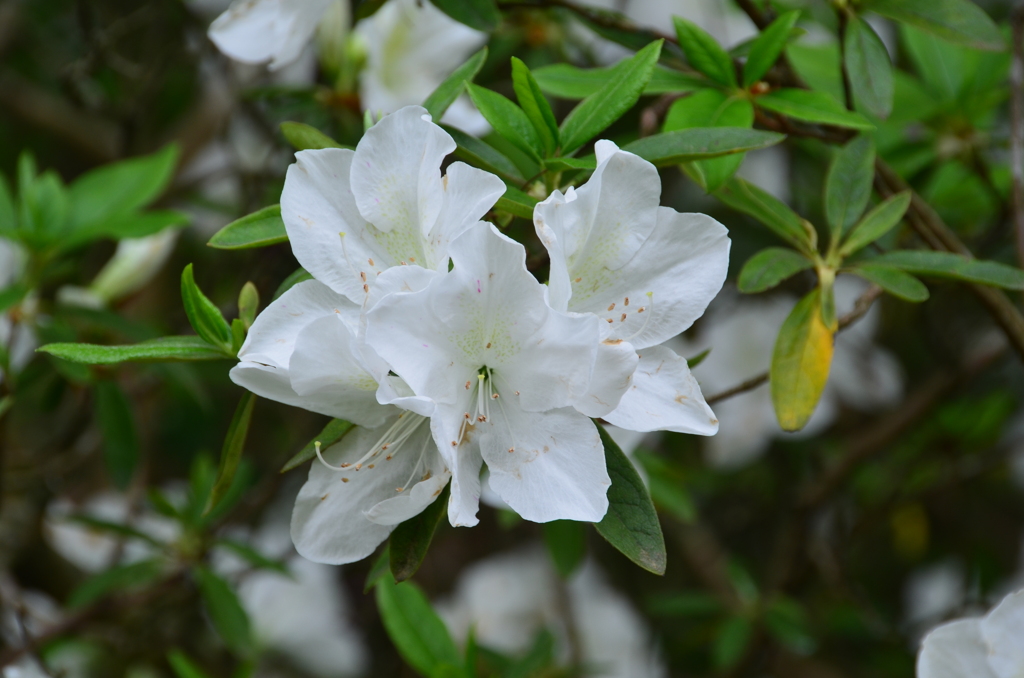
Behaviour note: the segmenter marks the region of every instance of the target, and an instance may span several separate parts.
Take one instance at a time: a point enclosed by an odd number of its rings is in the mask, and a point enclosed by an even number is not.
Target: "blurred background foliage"
[[[247,280],[267,302],[297,267],[287,244],[229,252],[205,246],[223,224],[277,202],[293,149],[279,123],[304,122],[345,145],[355,145],[363,129],[352,47],[324,29],[296,64],[275,72],[230,62],[205,37],[210,22],[226,5],[218,0],[3,0],[0,4],[0,169],[12,191],[32,184],[39,218],[82,214],[73,183],[96,168],[127,158],[150,157],[122,178],[150,183],[146,200],[106,195],[105,217],[130,215],[121,228],[76,241],[52,232],[24,267],[0,256],[5,378],[0,383],[0,662],[4,676],[57,676],[406,676],[423,669],[396,651],[379,611],[401,603],[416,607],[415,593],[363,593],[374,559],[337,569],[300,562],[286,537],[290,502],[305,471],[277,472],[328,423],[322,416],[267,401],[256,402],[240,472],[215,510],[205,514],[223,441],[243,392],[227,380],[227,362],[86,367],[30,351],[14,368],[18,326],[31,325],[39,344],[65,340],[117,345],[192,332],[180,296],[179,272],[191,263],[198,286],[230,320]],[[641,571],[589,531],[574,525],[537,526],[485,505],[473,531],[441,525],[416,581],[463,644],[468,626],[479,624],[478,675],[525,676],[595,675],[910,676],[920,635],[943,619],[982,609],[1023,579],[1024,371],[997,324],[963,284],[928,279],[929,301],[914,305],[888,295],[876,300],[858,341],[838,348],[830,390],[804,434],[782,434],[771,415],[766,386],[721,404],[722,444],[670,433],[633,441],[662,518],[670,562],[664,578]],[[891,115],[879,116],[860,100],[854,107],[872,118],[876,151],[978,257],[1019,265],[1011,190],[1010,49],[984,52],[869,13],[894,65]],[[552,63],[602,68],[631,52],[617,43],[667,37],[662,63],[694,75],[675,43],[672,13],[690,18],[742,59],[757,28],[751,19],[801,10],[783,65],[765,76],[774,85],[787,76],[846,102],[838,37],[846,2],[606,1],[604,8],[631,16],[580,11],[567,1],[503,2],[475,83],[512,97],[512,55],[533,69],[560,120],[576,102],[556,95]],[[767,370],[772,340],[793,302],[816,285],[812,271],[800,272],[769,296],[740,296],[733,285],[745,261],[778,240],[755,220],[708,195],[688,172],[663,168],[663,205],[711,214],[729,228],[733,244],[730,283],[707,316],[680,342],[689,357],[712,348],[699,377],[709,396]],[[739,175],[781,199],[813,224],[828,224],[823,196],[836,138],[797,133],[760,113],[743,124],[792,134],[778,147],[748,154]],[[648,93],[603,135],[621,144],[685,123],[692,100],[682,92]],[[165,230],[176,235],[133,274],[143,282],[107,291],[97,278],[124,239]],[[587,643],[600,644],[605,632],[610,650],[636,659],[610,667],[587,665]],[[977,2],[1010,44],[1011,2]],[[528,220],[498,215],[535,256],[543,253]],[[521,167],[531,166],[522,152],[492,132],[486,139]],[[886,236],[885,246],[919,247],[914,231],[899,228]],[[864,291],[860,286],[837,301],[842,315]],[[488,648],[486,624],[492,637],[523,638]],[[354,15],[380,4],[365,0],[350,10]],[[67,205],[54,185],[71,186]],[[590,635],[588,619],[608,624]]]

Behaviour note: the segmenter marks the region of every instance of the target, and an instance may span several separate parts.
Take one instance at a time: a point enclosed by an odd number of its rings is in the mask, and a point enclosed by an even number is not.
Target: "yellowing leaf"
[[[820,398],[828,378],[834,347],[834,335],[822,322],[820,290],[815,290],[801,300],[787,318],[779,332],[773,355],[770,373],[771,395],[780,426],[787,431],[797,431],[807,423]]]

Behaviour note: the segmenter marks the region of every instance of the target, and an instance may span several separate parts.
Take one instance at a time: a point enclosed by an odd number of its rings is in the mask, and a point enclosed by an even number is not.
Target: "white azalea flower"
[[[139,238],[126,238],[119,241],[114,255],[100,271],[88,288],[66,286],[58,290],[58,301],[86,307],[100,308],[117,300],[128,296],[142,289],[157,275],[172,253],[179,233],[177,229],[169,228],[155,234]]]
[[[535,230],[551,256],[550,301],[553,308],[600,318],[602,330],[597,373],[603,376],[575,406],[589,416],[602,416],[613,425],[636,431],[667,430],[713,436],[719,425],[682,357],[660,344],[688,328],[702,313],[720,289],[727,271],[730,242],[725,227],[704,214],[683,214],[659,205],[661,182],[655,166],[637,156],[620,150],[611,142],[602,139],[596,146],[598,167],[588,182],[578,190],[557,191],[534,209]],[[622,369],[631,363],[636,366],[630,383],[617,378],[611,366]]]
[[[32,358],[39,341],[30,323],[20,316],[33,314],[36,299],[31,295],[15,307],[18,313],[12,313],[12,309],[0,312],[0,348],[6,351],[9,368],[15,373],[19,372]],[[18,282],[24,269],[26,257],[25,252],[19,244],[0,237],[0,291]],[[3,366],[0,362],[0,382],[4,379]]]
[[[958,620],[940,626],[927,635],[922,643],[917,661],[917,678],[1018,678],[1024,674],[1024,590],[1009,595],[985,617]]]
[[[448,243],[479,220],[506,190],[503,182],[493,175],[460,162],[449,164],[445,177],[440,174],[441,161],[457,147],[451,137],[431,121],[424,108],[410,105],[385,117],[365,134],[354,151],[343,149],[308,150],[296,154],[296,163],[289,168],[281,200],[282,214],[294,255],[307,271],[333,290],[362,305],[378,274],[391,266],[412,264],[440,271],[448,270]]]
[[[465,642],[471,630],[478,644],[508,654],[519,655],[529,650],[537,634],[545,629],[556,635],[556,659],[563,664],[572,660],[568,637],[575,636],[582,663],[596,675],[614,678],[659,678],[667,674],[651,632],[626,598],[607,583],[597,565],[588,560],[568,582],[561,584],[543,548],[532,549],[493,556],[472,565],[461,574],[452,595],[435,606],[457,641]],[[559,586],[566,586],[566,605],[559,605]]]
[[[362,108],[372,112],[393,112],[407,105],[419,104],[474,52],[486,43],[488,35],[454,20],[429,2],[416,0],[390,0],[373,15],[355,25],[354,33],[366,52],[366,64],[359,77]],[[246,63],[269,63],[270,70],[278,70],[296,60],[313,37],[333,0],[237,0],[210,25],[209,36],[221,51],[233,59]],[[491,128],[464,95],[452,104],[442,120],[473,134],[484,134]],[[345,25],[348,19],[345,11],[340,20],[329,23]]]
[[[592,421],[570,407],[589,387],[599,339],[598,319],[591,315],[572,316],[553,310],[545,302],[545,289],[525,268],[525,248],[489,225],[479,225],[453,241],[450,250],[454,270],[433,276],[420,291],[388,295],[367,313],[367,341],[417,395],[427,397],[436,405],[431,424],[435,439],[453,472],[449,518],[453,525],[476,525],[482,461],[488,465],[491,486],[520,516],[538,523],[561,518],[597,522],[606,513],[609,480],[598,432]]]

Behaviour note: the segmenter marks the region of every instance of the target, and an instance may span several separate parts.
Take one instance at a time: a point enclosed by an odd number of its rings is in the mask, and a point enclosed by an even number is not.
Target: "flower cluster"
[[[718,425],[684,359],[660,344],[689,327],[720,289],[727,271],[729,244],[726,229],[709,217],[660,207],[660,179],[653,165],[604,141],[597,143],[597,168],[585,186],[553,194],[535,208],[535,228],[550,257],[550,284],[541,284],[527,268],[525,247],[482,220],[506,189],[498,177],[456,161],[439,171],[456,144],[420,107],[409,106],[385,117],[367,132],[356,148],[300,151],[287,174],[280,206],[294,255],[314,279],[296,284],[257,317],[231,374],[234,381],[258,395],[352,422],[359,427],[319,454],[293,510],[292,535],[299,553],[317,562],[346,563],[368,556],[398,524],[420,513],[451,483],[448,516],[454,526],[476,525],[483,466],[488,469],[490,487],[520,516],[539,523],[559,519],[598,522],[607,511],[610,482],[594,417],[633,431],[669,430],[704,435],[715,434]]]

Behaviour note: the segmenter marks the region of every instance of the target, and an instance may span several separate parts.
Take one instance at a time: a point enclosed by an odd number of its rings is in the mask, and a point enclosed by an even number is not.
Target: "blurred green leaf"
[[[748,294],[758,293],[770,289],[799,272],[813,267],[814,263],[803,255],[791,249],[786,248],[772,247],[760,251],[748,260],[741,271],[737,281],[739,291]]]
[[[153,154],[105,165],[85,173],[68,186],[70,228],[74,231],[84,226],[108,219],[113,216],[135,211],[149,204],[162,194],[172,179],[179,155],[179,148],[171,143]]]
[[[383,579],[390,576],[389,549],[386,545],[381,551],[367,575],[363,588],[363,593],[368,593]]]
[[[155,581],[163,572],[163,563],[155,558],[126,565],[115,566],[88,579],[72,591],[67,600],[66,606],[70,609],[80,609],[112,593],[141,587]]]
[[[753,626],[748,619],[741,617],[729,617],[718,628],[712,649],[713,664],[720,670],[735,666],[742,658],[748,647],[753,633]]]
[[[776,133],[740,128],[719,127],[715,128],[695,128],[678,130],[650,136],[626,144],[622,149],[635,154],[657,166],[662,167],[698,160],[715,158],[770,147],[782,141],[786,137]]]
[[[689,63],[696,69],[718,84],[733,88],[737,85],[735,69],[731,58],[712,36],[699,26],[676,15],[673,19],[680,46],[683,50]]]
[[[481,31],[488,32],[494,30],[501,21],[501,15],[494,0],[431,0],[431,2],[449,16],[463,24]]]
[[[849,77],[850,87],[854,102],[858,109],[878,119],[886,119],[892,111],[894,92],[893,69],[887,50],[881,40],[868,23],[854,15],[849,18],[844,35],[844,64]]]
[[[82,514],[74,515],[68,517],[69,521],[77,523],[96,531],[109,532],[123,538],[140,540],[161,549],[163,545],[153,537],[129,525],[109,521]]]
[[[909,190],[889,197],[871,210],[864,217],[849,233],[839,250],[840,256],[844,257],[856,252],[879,239],[900,223],[911,202],[911,193]]]
[[[597,425],[604,448],[608,471],[612,484],[608,491],[609,508],[603,519],[594,525],[599,534],[634,563],[655,574],[664,575],[667,562],[664,540],[657,514],[646,487],[633,465],[603,427]]]
[[[545,158],[553,154],[559,146],[559,132],[558,125],[550,105],[544,96],[526,64],[517,58],[511,57],[513,86],[520,106],[529,119],[541,140]]]
[[[384,577],[375,587],[378,610],[385,629],[403,659],[414,669],[422,675],[429,676],[442,665],[461,666],[461,657],[444,623],[438,616],[420,589],[410,582],[395,583],[390,577]]]
[[[488,49],[485,45],[454,71],[431,93],[423,103],[423,107],[427,110],[434,122],[439,122],[452,104],[465,90],[466,82],[472,82],[488,57]]]
[[[806,655],[814,651],[816,644],[811,634],[809,622],[803,609],[796,601],[788,598],[779,598],[770,603],[764,613],[763,619],[766,630],[794,653]]]
[[[522,218],[532,220],[534,208],[539,201],[531,196],[518,189],[508,185],[504,194],[495,204],[494,209],[506,212]]]
[[[167,228],[181,227],[186,225],[190,219],[187,214],[173,210],[151,210],[144,212],[125,212],[83,225],[75,231],[60,239],[56,244],[59,250],[67,251],[92,241],[107,238],[112,239],[139,238],[155,234]]]
[[[964,86],[967,75],[967,50],[948,43],[927,32],[903,25],[900,32],[902,44],[916,71],[930,91],[931,96],[943,102],[953,102]]]
[[[1024,290],[1024,271],[1014,267],[991,261],[982,261],[951,253],[917,250],[901,250],[886,253],[872,259],[867,263],[882,265],[903,270],[914,274],[938,277],[1016,290]]]
[[[647,482],[652,500],[659,509],[666,511],[679,521],[688,524],[696,520],[697,512],[693,500],[686,486],[683,474],[666,460],[659,456],[639,450],[633,455],[647,473]],[[709,354],[710,348],[687,363],[689,368],[694,367]]]
[[[616,68],[612,76],[601,89],[580,102],[564,119],[560,128],[562,155],[571,155],[583,145],[618,119],[637,102],[644,88],[651,77],[661,51],[663,41],[659,40],[649,44]]]
[[[558,63],[533,69],[532,73],[541,90],[548,95],[565,99],[583,99],[599,91],[613,75],[614,70],[627,65],[627,59],[611,67],[583,69],[570,64]],[[652,72],[651,77],[643,91],[643,95],[648,95],[681,92],[687,92],[706,87],[706,82],[696,77],[656,65]]]
[[[660,594],[649,599],[646,606],[650,614],[661,617],[694,617],[707,616],[719,613],[723,608],[722,604],[712,594],[698,591],[679,591]]]
[[[877,265],[866,264],[855,267],[849,271],[877,285],[890,294],[897,297],[910,302],[922,302],[928,299],[930,295],[926,286],[916,278],[897,268]]]
[[[79,343],[54,343],[46,345],[36,350],[65,360],[85,364],[102,365],[141,361],[183,361],[223,359],[233,357],[212,346],[200,337],[190,336],[163,337],[131,345],[120,345],[108,346]]]
[[[534,127],[526,113],[512,101],[493,91],[467,82],[467,87],[472,101],[496,132],[519,149],[538,161],[543,155],[543,145]]]
[[[295,151],[327,149],[328,148],[347,148],[319,130],[307,124],[296,122],[287,121],[280,124],[281,131],[285,138]]]
[[[712,349],[708,348],[701,352],[691,358],[687,358],[687,365],[690,370],[697,366],[705,360],[710,353]]]
[[[828,93],[837,101],[843,101],[845,96],[842,74],[841,56],[837,42],[830,42],[822,44],[808,44],[805,40],[787,46],[786,50],[787,58],[799,77],[812,89]]]
[[[288,238],[279,205],[271,205],[230,223],[223,227],[209,240],[208,245],[218,249],[243,249],[268,246],[288,241]]]
[[[391,572],[397,582],[404,581],[412,577],[423,562],[441,519],[446,516],[451,486],[445,485],[434,501],[419,514],[399,524],[391,534],[389,542],[389,563]]]
[[[860,218],[870,199],[874,174],[875,149],[873,140],[869,135],[861,134],[836,151],[828,170],[825,187],[825,209],[830,228],[832,243],[838,243],[842,234]]]
[[[243,656],[251,654],[253,643],[249,618],[234,591],[226,581],[201,564],[193,569],[206,610],[215,629],[227,646],[233,651]]]
[[[458,158],[474,166],[493,173],[507,181],[521,184],[526,181],[519,169],[509,158],[489,144],[452,127],[442,125],[443,129],[449,133],[457,143],[455,154]]]
[[[168,662],[178,678],[210,678],[198,668],[182,651],[176,649],[167,654],[167,658]]]
[[[800,15],[799,11],[795,10],[782,14],[768,25],[751,45],[748,57],[743,69],[743,87],[749,87],[761,79],[775,63],[790,38],[791,32]]]
[[[870,0],[864,3],[864,8],[891,19],[913,25],[930,32],[948,41],[980,49],[993,50],[1005,50],[1005,43],[996,24],[982,9],[969,0]]]
[[[288,276],[282,282],[275,291],[272,300],[276,300],[298,283],[313,279],[312,275],[300,267]]]
[[[575,572],[582,563],[586,555],[587,550],[586,529],[584,524],[576,521],[566,520],[557,520],[543,524],[543,531],[544,541],[557,571],[562,578],[566,579]]]
[[[104,459],[107,470],[116,487],[122,489],[127,488],[139,459],[139,440],[132,410],[127,397],[118,385],[112,381],[98,381],[95,386],[97,416],[104,439]]]
[[[718,90],[707,89],[676,101],[667,114],[664,126],[666,132],[688,128],[713,128],[718,127],[742,129],[751,127],[754,120],[754,109],[749,99],[737,96],[730,96]],[[742,152],[725,157],[695,162],[688,169],[687,173],[697,181],[706,191],[711,192],[721,187],[738,169],[744,157]]]
[[[332,419],[319,434],[297,453],[281,468],[280,472],[284,473],[293,469],[315,457],[316,453],[315,443],[320,442],[322,449],[327,449],[341,440],[355,426],[349,422],[338,419]]]
[[[780,330],[774,348],[770,371],[770,383],[772,400],[778,421],[783,430],[794,431],[803,428],[817,406],[828,378],[833,352],[833,334],[822,321],[820,290],[816,289],[803,298],[790,313]]]
[[[183,271],[181,281],[181,295],[185,311],[191,325],[198,335],[214,346],[222,347],[226,350],[230,350],[232,342],[232,336],[230,328],[219,309],[203,294],[196,284],[193,275],[192,264],[188,264]]]
[[[734,178],[713,194],[729,207],[753,217],[781,238],[806,254],[814,254],[814,249],[801,218],[787,205],[758,187],[742,179]]]
[[[0,313],[6,311],[10,308],[24,299],[30,290],[26,285],[17,283],[0,290]]]
[[[283,575],[291,576],[286,564],[280,561],[268,558],[252,547],[244,543],[232,539],[222,538],[218,538],[215,544],[226,548],[245,560],[251,565],[259,569],[263,569],[275,571]]]
[[[756,97],[755,101],[758,106],[773,112],[801,121],[862,130],[874,130],[874,125],[860,114],[846,110],[830,95],[824,92],[785,88]]]
[[[564,157],[549,158],[544,160],[544,166],[547,171],[554,172],[559,172],[577,170],[593,171],[597,166],[596,156],[591,155],[583,158],[562,158]]]
[[[245,390],[236,409],[224,440],[218,469],[217,478],[209,497],[204,513],[209,514],[222,500],[233,483],[243,452],[256,399],[255,395]]]

